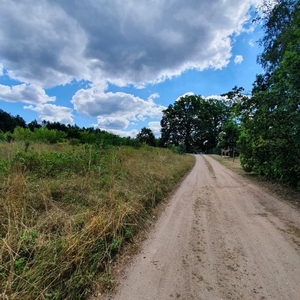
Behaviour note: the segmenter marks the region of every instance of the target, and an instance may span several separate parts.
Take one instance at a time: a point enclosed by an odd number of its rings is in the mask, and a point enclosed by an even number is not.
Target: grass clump
[[[192,156],[178,155],[169,150],[147,147],[137,149],[126,147],[103,149],[92,146],[48,145],[31,144],[24,150],[24,144],[8,143],[0,145],[0,219],[0,288],[2,298],[17,299],[84,299],[92,291],[91,287],[96,282],[102,281],[105,286],[111,284],[110,263],[125,243],[129,243],[142,225],[147,216],[156,205],[192,167],[194,160]]]

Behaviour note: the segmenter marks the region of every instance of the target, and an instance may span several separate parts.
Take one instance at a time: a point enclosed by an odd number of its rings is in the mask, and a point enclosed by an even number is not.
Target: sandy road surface
[[[143,243],[141,253],[136,256],[126,270],[114,296],[106,296],[105,299],[124,300],[212,299],[281,299],[296,300],[300,299],[300,240],[290,230],[290,225],[300,228],[300,214],[291,207],[227,169],[208,156],[196,156],[196,165],[171,199],[169,204],[158,220],[148,239]]]

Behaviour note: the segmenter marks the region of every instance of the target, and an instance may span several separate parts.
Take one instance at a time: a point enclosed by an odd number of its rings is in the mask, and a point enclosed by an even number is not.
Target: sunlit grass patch
[[[22,144],[8,144],[2,143],[0,147],[1,170],[0,175],[0,196],[1,200],[0,211],[1,224],[0,229],[1,242],[0,247],[0,288],[3,297],[11,299],[84,299],[91,291],[92,284],[100,281],[107,285],[111,285],[113,281],[109,267],[114,257],[126,243],[130,242],[135,234],[139,231],[151,210],[165,197],[194,164],[194,157],[186,155],[177,155],[166,149],[144,147],[137,149],[126,147],[114,148],[106,150],[91,146],[48,145],[32,144],[26,150]]]

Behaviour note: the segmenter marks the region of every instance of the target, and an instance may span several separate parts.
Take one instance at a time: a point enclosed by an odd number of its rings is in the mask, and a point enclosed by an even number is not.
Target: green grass
[[[104,289],[113,282],[110,266],[114,258],[126,243],[130,243],[134,235],[140,230],[151,211],[174,187],[183,176],[190,170],[194,163],[194,157],[187,155],[177,155],[166,149],[143,147],[139,149],[124,147],[105,150],[92,146],[83,146],[31,144],[27,147],[23,143],[0,144],[0,239],[0,289],[3,297],[13,299],[85,299],[92,291],[92,285],[101,283]]]

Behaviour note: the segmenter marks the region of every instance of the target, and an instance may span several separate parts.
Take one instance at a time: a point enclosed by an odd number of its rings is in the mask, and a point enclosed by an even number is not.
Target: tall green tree
[[[187,152],[204,151],[208,151],[216,147],[218,140],[218,136],[222,126],[227,120],[229,116],[229,108],[224,101],[213,99],[205,99],[201,96],[192,95],[188,95],[182,97],[173,104],[169,105],[167,109],[163,111],[163,116],[161,122],[161,141],[164,146],[173,145],[178,146],[183,145]]]
[[[8,132],[8,131],[12,133],[17,126],[19,126],[23,128],[26,128],[26,123],[24,119],[21,116],[17,115],[15,117],[4,111],[0,109],[0,130],[3,132]]]
[[[238,139],[240,134],[240,127],[236,120],[232,119],[230,119],[222,126],[222,130],[219,135],[219,139],[218,148],[220,149],[222,148],[227,149],[228,147],[232,150],[236,148]]]
[[[253,170],[270,178],[274,178],[300,188],[300,67],[300,11],[299,1],[281,0],[264,16],[265,37],[261,40],[264,50],[258,59],[265,72],[257,77],[253,85],[252,97],[246,97],[234,91],[236,110],[239,114],[242,122],[241,133],[239,140],[239,146],[242,153],[241,160],[243,167],[247,170]]]
[[[156,146],[156,140],[154,135],[151,129],[149,128],[143,127],[139,133],[138,133],[136,137],[137,139],[140,143],[144,143],[150,146]]]
[[[293,30],[292,25],[294,18],[294,13],[298,8],[299,4],[297,0],[270,0],[268,1],[264,1],[263,5],[259,9],[259,18],[263,23],[264,35],[259,41],[264,50],[258,57],[258,61],[262,66],[266,72],[266,75],[273,72],[279,65],[282,60],[289,45],[292,39],[290,35]]]
[[[33,132],[35,128],[40,128],[42,127],[41,123],[40,125],[36,119],[34,120],[29,123],[28,124],[28,128]]]

